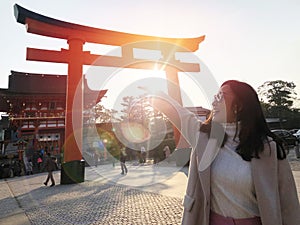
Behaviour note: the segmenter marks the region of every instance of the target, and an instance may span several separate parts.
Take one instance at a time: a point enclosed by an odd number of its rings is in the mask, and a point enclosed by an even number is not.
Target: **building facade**
[[[20,160],[24,155],[35,160],[42,153],[49,152],[53,155],[60,155],[65,139],[64,133],[65,129],[66,88],[67,82],[67,75],[36,74],[11,71],[11,75],[9,75],[9,82],[8,89],[0,89],[0,111],[6,113],[9,118],[9,125],[5,132],[4,138],[1,148],[6,155],[18,153]],[[86,81],[84,78],[84,108],[90,107],[100,102],[101,98],[105,95],[106,91],[94,91],[89,89]]]

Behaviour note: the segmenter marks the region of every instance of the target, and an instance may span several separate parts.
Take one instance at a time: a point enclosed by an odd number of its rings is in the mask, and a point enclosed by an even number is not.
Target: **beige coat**
[[[190,163],[186,193],[183,203],[184,207],[182,222],[183,225],[209,225],[210,201],[210,163],[219,150],[216,146],[216,141],[213,139],[208,139],[207,135],[199,131],[201,123],[193,114],[165,95],[161,93],[160,99],[156,99],[153,106],[163,112],[181,132],[191,145],[193,149],[190,158]],[[300,210],[298,197],[294,179],[289,165],[287,160],[277,160],[275,142],[271,141],[269,146],[266,142],[264,152],[260,155],[260,159],[252,159],[251,164],[253,180],[257,198],[259,211],[263,225],[300,225]]]
[[[265,145],[265,151],[260,155],[260,159],[252,159],[251,163],[252,173],[258,204],[261,219],[263,225],[295,225],[300,224],[300,213],[299,202],[293,176],[287,160],[277,160],[276,151],[276,146],[274,142],[270,142],[271,150],[270,152],[268,144]],[[201,161],[202,149],[204,149],[208,141],[206,134],[200,134],[199,143],[198,147],[192,151],[188,179],[188,184],[183,204],[184,204],[184,212],[182,220],[182,224],[189,225],[209,225],[210,200],[210,166],[203,171],[199,172],[199,162]],[[209,152],[211,146],[205,150]]]

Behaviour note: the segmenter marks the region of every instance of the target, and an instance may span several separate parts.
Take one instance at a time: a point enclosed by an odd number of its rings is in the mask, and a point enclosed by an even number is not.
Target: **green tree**
[[[294,100],[296,100],[296,94],[295,90],[296,86],[293,82],[288,82],[280,80],[274,81],[267,81],[262,85],[258,87],[258,94],[260,97],[261,105],[264,113],[266,117],[278,117],[281,121],[288,121],[283,124],[281,122],[281,127],[290,128],[294,126],[299,123],[299,114],[298,110],[294,109],[293,106]]]
[[[86,123],[89,124],[109,123],[118,121],[118,118],[116,117],[117,111],[112,109],[108,109],[103,106],[104,105],[98,104],[90,108],[85,110],[84,112],[84,116],[86,119]]]
[[[123,108],[121,111],[122,115],[121,116],[121,120],[124,121],[128,120],[133,121],[137,121],[140,116],[138,115],[139,113],[137,109],[138,109],[135,97],[131,96],[127,96],[122,98],[123,102],[120,104],[124,107]]]
[[[280,80],[275,80],[277,81],[268,81],[266,82],[262,85],[258,87],[258,93],[262,98],[261,97],[262,102],[268,103],[271,106],[284,107],[289,109],[291,108],[293,104],[293,100],[296,99],[296,95],[297,95],[294,89],[295,89],[296,85],[292,82],[288,82]]]
[[[124,108],[120,111],[124,114],[120,118],[124,121],[128,120],[140,123],[146,125],[144,126],[148,126],[149,122],[154,115],[154,111],[152,107],[150,105],[147,99],[143,95],[141,96],[135,97],[131,96],[127,96],[123,98],[123,102],[121,104]]]

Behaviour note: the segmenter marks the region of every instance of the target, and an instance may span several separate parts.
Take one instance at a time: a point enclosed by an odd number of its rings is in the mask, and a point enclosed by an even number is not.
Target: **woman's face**
[[[237,106],[233,105],[234,99],[234,95],[232,91],[228,85],[223,85],[220,89],[217,95],[216,94],[212,104],[213,108],[213,115],[212,119],[214,122],[223,123],[231,123],[235,122],[236,118],[236,107]]]

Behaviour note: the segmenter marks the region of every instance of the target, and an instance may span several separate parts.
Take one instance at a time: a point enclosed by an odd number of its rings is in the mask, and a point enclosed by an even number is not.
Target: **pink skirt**
[[[210,211],[210,221],[209,225],[262,225],[262,223],[260,217],[246,218],[240,219],[236,219],[229,217],[224,217],[214,212]]]

